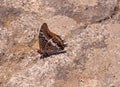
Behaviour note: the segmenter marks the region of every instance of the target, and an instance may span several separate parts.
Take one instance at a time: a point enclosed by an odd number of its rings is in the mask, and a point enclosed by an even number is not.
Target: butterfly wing
[[[44,23],[43,24],[41,27],[39,34],[39,49],[40,47],[39,53],[42,54],[43,54],[43,56],[47,54],[48,55],[50,55],[58,52],[62,50],[64,50],[64,43],[62,39],[61,40],[60,36],[57,35],[49,30],[47,25],[48,24]]]
[[[48,29],[48,27],[46,23],[42,23],[44,24],[42,25],[39,33],[39,43],[40,53],[42,54],[46,53],[43,51],[45,51],[45,47],[48,42],[49,39],[47,35]]]
[[[45,50],[48,55],[53,54],[59,51],[59,48],[52,40],[51,38],[46,45],[45,48]]]

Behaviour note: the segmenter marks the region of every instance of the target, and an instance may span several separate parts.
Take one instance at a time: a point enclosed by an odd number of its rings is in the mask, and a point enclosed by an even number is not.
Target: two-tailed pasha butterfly
[[[63,51],[65,46],[64,42],[59,35],[56,34],[50,31],[47,24],[45,23],[43,23],[40,30],[39,35],[39,48],[41,48],[37,51],[41,54],[42,54],[41,58],[42,58],[46,57],[50,55],[57,54],[64,52],[66,51]]]

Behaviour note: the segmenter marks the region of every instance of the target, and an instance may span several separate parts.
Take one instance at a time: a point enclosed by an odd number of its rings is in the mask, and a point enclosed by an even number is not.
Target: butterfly
[[[48,27],[47,23],[43,23],[39,32],[39,48],[38,52],[43,55],[40,57],[43,58],[54,54],[58,54],[63,52],[65,51],[63,51],[65,47],[64,40],[62,40],[60,36],[50,31]]]

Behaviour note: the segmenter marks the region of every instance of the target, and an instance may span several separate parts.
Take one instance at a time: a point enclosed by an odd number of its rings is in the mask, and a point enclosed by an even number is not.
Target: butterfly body
[[[57,53],[63,50],[64,50],[64,48],[65,46],[63,41],[60,37],[60,36],[54,33],[49,30],[47,25],[48,24],[44,23],[43,24],[41,27],[39,34],[39,48],[41,48],[37,51],[41,54],[42,54],[43,58],[44,56],[48,56],[52,54]]]

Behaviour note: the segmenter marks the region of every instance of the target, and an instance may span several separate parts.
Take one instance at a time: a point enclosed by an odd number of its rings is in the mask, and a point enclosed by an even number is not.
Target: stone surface
[[[120,87],[120,28],[120,0],[60,0],[4,0],[0,0],[0,87]],[[38,36],[39,30],[41,26],[45,21],[51,30],[62,37],[67,45],[65,49],[66,53],[55,55],[48,57],[43,60],[40,59],[40,54],[35,51],[38,49]]]

